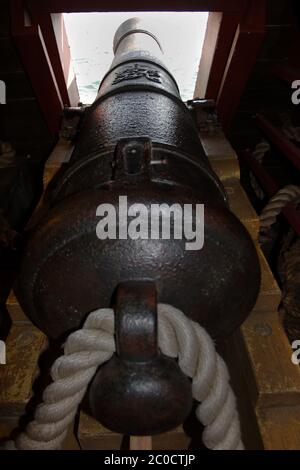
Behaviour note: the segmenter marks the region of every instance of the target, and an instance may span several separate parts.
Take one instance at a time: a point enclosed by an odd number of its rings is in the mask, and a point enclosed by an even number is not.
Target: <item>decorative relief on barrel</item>
[[[162,83],[160,74],[157,70],[144,66],[137,64],[132,65],[134,66],[130,66],[124,69],[120,72],[116,72],[116,75],[112,84],[117,84],[123,81],[130,80],[134,80],[140,78],[145,78],[151,81],[158,83]]]

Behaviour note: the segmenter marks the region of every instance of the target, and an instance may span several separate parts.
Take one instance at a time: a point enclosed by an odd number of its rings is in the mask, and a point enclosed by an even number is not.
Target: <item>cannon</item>
[[[117,354],[99,369],[90,388],[90,402],[93,415],[110,429],[127,434],[153,434],[162,432],[183,422],[192,407],[190,382],[182,373],[174,360],[165,357],[157,348],[157,303],[170,304],[183,311],[189,318],[203,326],[216,341],[226,338],[243,322],[255,304],[260,282],[260,270],[255,247],[246,229],[229,209],[224,187],[211,168],[200,141],[196,125],[189,109],[181,99],[176,81],[164,64],[162,48],[158,40],[139,18],[133,18],[123,23],[116,32],[114,40],[114,59],[109,70],[102,80],[94,103],[85,110],[70,160],[54,178],[45,194],[43,215],[28,232],[16,289],[18,300],[33,323],[50,337],[63,340],[68,333],[80,327],[88,313],[101,307],[113,307],[115,311]],[[203,236],[202,242],[197,239],[197,227]],[[141,413],[142,407],[151,409],[151,413]]]

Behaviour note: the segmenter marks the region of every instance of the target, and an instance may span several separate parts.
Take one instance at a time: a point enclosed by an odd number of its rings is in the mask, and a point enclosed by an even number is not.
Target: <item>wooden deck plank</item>
[[[45,349],[47,342],[46,336],[36,328],[30,325],[13,324],[10,330],[6,343],[6,365],[0,365],[0,417],[19,416],[23,413],[28,402],[32,395],[32,386],[39,371],[38,364],[39,356]]]
[[[104,427],[93,418],[81,410],[77,436],[82,449],[87,450],[116,450],[121,448],[123,439],[122,435],[113,432]],[[152,437],[152,445],[153,450],[172,450],[189,448],[190,438],[185,433],[181,426],[167,433],[157,435]]]

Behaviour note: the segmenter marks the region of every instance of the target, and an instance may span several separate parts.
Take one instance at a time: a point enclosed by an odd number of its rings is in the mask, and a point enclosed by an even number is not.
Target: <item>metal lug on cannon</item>
[[[150,139],[148,138],[139,137],[134,139],[121,139],[116,146],[115,152],[114,169],[114,179],[124,182],[127,178],[129,186],[136,181],[141,183],[141,180],[149,180],[151,177],[151,168],[152,144]]]
[[[112,359],[99,369],[91,385],[89,398],[92,413],[96,419],[109,429],[123,434],[138,435],[151,435],[164,432],[177,426],[183,422],[191,411],[192,403],[192,394],[190,381],[181,371],[175,360],[166,357],[158,351],[157,338],[157,300],[155,283],[150,281],[129,281],[119,285],[117,292],[115,315],[115,329],[117,350]]]

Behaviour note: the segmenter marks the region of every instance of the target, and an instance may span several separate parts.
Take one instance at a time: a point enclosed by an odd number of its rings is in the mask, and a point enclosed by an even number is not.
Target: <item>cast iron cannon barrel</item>
[[[94,416],[112,430],[127,434],[156,434],[176,426],[186,418],[192,407],[191,383],[180,370],[176,362],[160,353],[157,344],[157,303],[170,304],[180,309],[190,318],[204,326],[215,339],[227,337],[245,319],[255,303],[259,287],[260,273],[256,250],[246,229],[229,209],[225,190],[210,166],[200,141],[196,124],[188,108],[181,100],[176,81],[162,62],[162,50],[158,39],[135,17],[121,25],[116,33],[114,43],[115,59],[102,81],[96,99],[85,111],[70,161],[62,167],[46,191],[42,215],[34,227],[29,231],[17,285],[17,296],[24,310],[36,325],[49,336],[63,339],[67,333],[79,327],[90,312],[103,307],[113,307],[115,312],[116,354],[96,374],[90,388],[90,406]],[[204,237],[199,243],[197,231],[203,225]]]
[[[46,213],[29,233],[17,286],[17,295],[26,313],[48,336],[59,337],[80,326],[87,314],[97,308],[114,305],[115,293],[119,284],[128,281],[149,280],[155,283],[159,302],[171,304],[183,310],[185,314],[205,327],[214,338],[226,337],[245,319],[255,303],[259,287],[260,273],[256,251],[248,232],[228,207],[226,193],[221,183],[211,168],[202,146],[194,120],[187,106],[182,102],[176,82],[162,61],[162,50],[158,40],[137,18],[125,22],[116,33],[114,43],[115,57],[109,70],[102,80],[95,102],[86,109],[72,155],[68,164],[64,165],[50,186],[45,197]],[[197,250],[186,248],[186,239],[143,236],[133,238],[120,236],[100,240],[96,233],[98,221],[97,208],[102,204],[112,205],[116,214],[116,233],[120,235],[120,199],[125,197],[128,208],[137,203],[144,206],[151,213],[151,205],[158,205],[162,212],[168,207],[192,205],[194,217],[196,205],[204,205],[204,246]],[[171,230],[175,221],[170,214]]]
[[[155,282],[160,302],[169,303],[183,310],[190,318],[201,323],[215,338],[228,336],[245,318],[255,303],[259,286],[260,272],[255,248],[245,228],[229,209],[224,188],[210,166],[201,144],[195,123],[188,108],[181,100],[176,82],[162,62],[162,49],[152,33],[147,31],[136,17],[122,24],[116,33],[114,43],[115,57],[111,67],[101,82],[95,102],[86,109],[70,162],[63,166],[46,193],[47,213],[29,234],[18,283],[18,296],[28,316],[49,336],[58,337],[79,326],[90,310],[112,305],[115,291],[119,283],[131,280],[147,279]],[[184,239],[140,238],[134,240],[121,238],[100,240],[96,235],[97,217],[96,212],[99,204],[111,204],[119,215],[119,196],[126,196],[128,205],[137,203],[144,204],[150,214],[151,204],[167,204],[169,208],[174,204],[204,204],[204,246],[198,250],[186,250]]]
[[[128,20],[121,24],[115,34],[113,44],[113,49],[115,56],[111,68],[118,62],[124,62],[127,60],[132,58],[134,53],[134,60],[139,56],[144,58],[153,56],[151,57],[163,60],[163,50],[159,40],[150,30],[148,25],[145,20],[142,20],[137,17]]]

